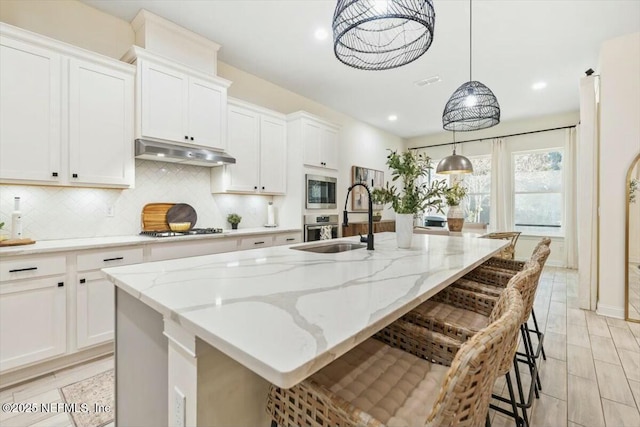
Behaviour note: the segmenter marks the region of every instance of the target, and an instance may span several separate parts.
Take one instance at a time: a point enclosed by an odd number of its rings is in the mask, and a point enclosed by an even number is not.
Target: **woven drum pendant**
[[[416,60],[428,50],[432,43],[434,35],[435,15],[432,0],[338,0],[333,19],[334,52],[338,60],[351,67],[366,70],[384,70],[398,67]]]

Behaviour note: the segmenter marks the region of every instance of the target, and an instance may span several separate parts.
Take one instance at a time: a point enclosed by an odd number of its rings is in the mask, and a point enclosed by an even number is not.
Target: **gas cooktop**
[[[188,231],[182,232],[176,232],[168,230],[158,231],[141,231],[140,235],[151,237],[163,237],[186,236],[192,235],[213,234],[218,234],[223,232],[223,229],[219,228],[195,228]]]

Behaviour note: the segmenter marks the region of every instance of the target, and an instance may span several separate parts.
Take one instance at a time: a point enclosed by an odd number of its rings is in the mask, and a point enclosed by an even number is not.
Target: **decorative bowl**
[[[188,231],[191,227],[191,222],[181,222],[179,223],[169,223],[169,226],[172,231],[179,232],[183,232]]]

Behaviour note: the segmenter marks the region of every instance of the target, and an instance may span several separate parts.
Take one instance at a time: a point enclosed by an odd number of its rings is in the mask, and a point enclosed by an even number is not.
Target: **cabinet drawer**
[[[242,250],[254,249],[258,248],[269,247],[273,245],[273,236],[267,235],[262,236],[241,238],[239,242],[239,249]]]
[[[62,255],[57,256],[29,257],[18,257],[8,260],[4,258],[0,264],[0,281],[4,281],[21,279],[34,278],[58,274],[64,274],[66,271],[66,257]]]
[[[228,238],[219,238],[215,239],[208,239],[190,242],[168,243],[157,244],[152,246],[150,258],[151,261],[156,261],[196,256],[235,251],[236,249],[236,240]]]
[[[274,246],[283,245],[287,245],[296,243],[300,243],[302,240],[301,232],[278,234],[274,237]]]
[[[143,248],[115,248],[112,250],[88,251],[77,254],[77,270],[80,271],[94,270],[109,267],[139,263],[143,261]]]

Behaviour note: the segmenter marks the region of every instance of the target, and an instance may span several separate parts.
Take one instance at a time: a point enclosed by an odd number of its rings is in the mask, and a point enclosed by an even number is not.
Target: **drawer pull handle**
[[[294,238],[287,238],[286,241],[293,241],[296,239]]]
[[[84,284],[86,283],[86,279],[82,278],[84,279],[80,279],[80,284]]]
[[[9,273],[20,272],[26,271],[30,271],[37,270],[37,267],[29,267],[27,268],[17,269],[9,270]]]
[[[72,178],[78,178],[78,174],[77,173],[73,173],[72,176]]]
[[[122,257],[115,257],[113,258],[109,258],[102,260],[105,262],[121,260],[125,259]]]
[[[258,241],[260,242],[254,242],[255,245],[263,244],[266,242],[262,241]]]
[[[58,282],[57,285],[59,287],[64,287],[64,282]]]

